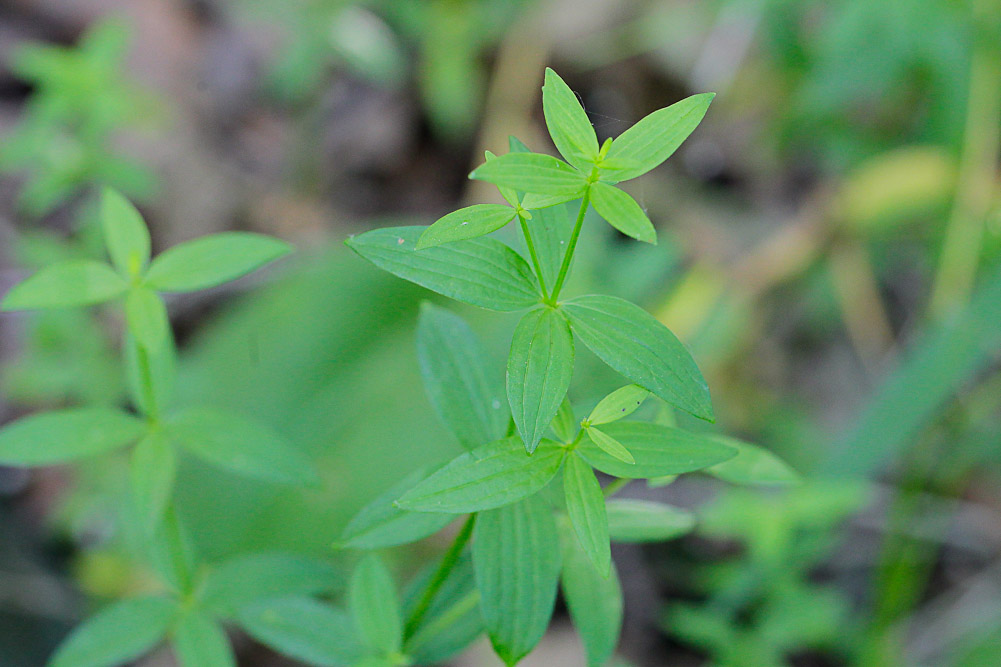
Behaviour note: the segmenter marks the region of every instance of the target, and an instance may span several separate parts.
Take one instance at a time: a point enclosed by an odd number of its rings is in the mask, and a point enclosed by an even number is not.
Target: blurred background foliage
[[[628,607],[620,659],[634,665],[994,665],[1001,638],[1001,4],[995,0],[287,0],[10,0],[0,10],[0,291],[52,259],[99,253],[91,207],[96,185],[114,184],[142,205],[158,247],[224,228],[266,231],[297,243],[299,254],[263,277],[169,303],[182,347],[180,400],[247,409],[294,439],[321,466],[323,484],[306,492],[260,485],[184,461],[178,503],[202,556],[210,562],[247,551],[285,549],[351,563],[330,547],[354,511],[417,467],[445,460],[458,451],[421,392],[412,332],[424,292],[348,256],[340,241],[373,226],[425,223],[466,203],[497,197],[464,177],[486,148],[503,151],[508,133],[546,151],[539,90],[544,66],[554,65],[580,96],[602,141],[654,109],[698,91],[719,93],[705,122],[668,164],[630,188],[659,228],[661,245],[641,248],[592,223],[569,290],[614,293],[644,303],[691,347],[711,386],[720,423],[711,427],[772,449],[807,477],[798,488],[750,491],[702,477],[661,486],[630,485],[625,497],[661,499],[694,509],[701,519],[695,535],[663,545],[616,547]],[[116,517],[125,461],[101,459],[72,477],[64,470],[0,470],[0,664],[34,667],[87,608],[150,584],[127,517]],[[0,318],[0,419],[50,405],[121,402],[114,315],[69,311]],[[582,352],[570,395],[584,407],[621,381]],[[463,310],[494,355],[499,377],[513,321],[474,309]],[[582,664],[576,641],[559,622],[527,664]],[[413,575],[443,546],[433,540],[394,553],[400,571]],[[245,638],[237,645],[247,665],[285,664]],[[456,660],[459,665],[494,664],[482,645]]]

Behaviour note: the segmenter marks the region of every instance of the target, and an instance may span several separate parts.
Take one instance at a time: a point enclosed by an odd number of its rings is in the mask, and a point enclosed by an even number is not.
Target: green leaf
[[[561,308],[567,316],[574,332],[600,359],[624,376],[668,402],[702,419],[713,421],[713,413],[708,386],[690,354],[673,333],[651,315],[634,304],[611,296],[583,296],[564,303]]]
[[[0,465],[17,466],[39,466],[70,462],[98,455],[134,442],[143,435],[147,426],[140,420],[122,411],[106,408],[75,408],[31,415],[10,423],[0,431]]]
[[[403,625],[399,598],[389,572],[377,556],[370,554],[357,564],[352,577],[349,589],[349,606],[355,627],[364,644],[373,651],[383,653],[397,652],[401,649]]]
[[[574,348],[572,334],[565,318],[553,308],[543,307],[531,311],[524,316],[514,331],[507,367],[507,396],[513,417],[528,453],[533,452],[559,409],[569,386],[574,366]]]
[[[666,541],[688,533],[695,527],[695,518],[690,512],[665,504],[638,500],[614,499],[607,502],[606,507],[610,537],[613,541],[631,543]]]
[[[416,249],[419,250],[457,241],[476,238],[493,232],[503,227],[515,217],[515,211],[510,206],[493,204],[477,204],[457,210],[439,219],[422,233],[416,244]]]
[[[236,660],[227,637],[221,626],[205,613],[198,610],[190,610],[176,625],[173,632],[172,642],[179,664],[183,667],[236,667]]]
[[[525,260],[513,250],[495,239],[485,238],[466,240],[420,251],[415,251],[415,244],[424,227],[398,227],[378,229],[348,239],[345,244],[380,268],[397,276],[454,299],[492,310],[511,311],[527,308],[539,302],[540,292],[537,280]]]
[[[620,388],[610,393],[600,401],[591,412],[587,420],[590,424],[595,425],[610,423],[626,417],[635,412],[649,395],[648,390],[635,384],[631,384]]]
[[[606,156],[599,166],[600,180],[619,182],[637,177],[653,169],[665,161],[697,127],[703,118],[715,94],[705,93],[692,96],[650,114],[614,139]]]
[[[686,432],[680,429],[642,422],[617,422],[603,427],[605,432],[626,447],[635,459],[635,464],[628,464],[608,454],[587,440],[582,441],[577,450],[592,466],[612,476],[634,479],[686,473],[706,468],[736,456],[736,450],[706,437]]]
[[[153,260],[146,275],[146,284],[157,291],[174,292],[189,292],[216,286],[243,276],[291,252],[291,246],[283,241],[259,234],[244,232],[226,232],[203,237],[177,245],[162,253]]]
[[[551,194],[545,194],[529,193],[523,198],[522,205],[524,209],[532,211],[534,217],[538,212],[549,210],[557,207],[557,205],[576,200],[580,200],[584,193],[573,193],[553,195]]]
[[[561,204],[533,211],[533,219],[529,224],[534,238],[537,252],[545,280],[547,285],[554,285],[556,281],[565,250],[574,226],[574,218],[570,210],[571,204]]]
[[[139,287],[129,291],[126,299],[125,308],[126,318],[129,329],[138,343],[142,345],[148,350],[158,350],[170,339],[171,333],[167,310],[161,297],[150,289]]]
[[[550,68],[546,68],[543,91],[543,107],[547,127],[556,147],[566,160],[578,169],[589,172],[598,156],[599,148],[596,135],[588,117],[575,94],[557,73]]]
[[[560,531],[563,560],[561,581],[564,598],[574,624],[581,637],[587,657],[587,664],[592,667],[601,667],[608,662],[618,642],[623,616],[623,605],[621,589],[617,573],[613,563],[609,576],[603,576],[594,567],[574,536],[568,520],[560,521]]]
[[[175,616],[178,607],[174,601],[161,597],[144,597],[124,600],[106,607],[77,627],[61,645],[49,663],[49,667],[112,667],[132,661],[142,655],[162,640]]]
[[[494,376],[487,364],[488,355],[463,319],[447,310],[426,302],[422,304],[416,332],[418,361],[425,390],[440,419],[452,432],[461,444],[468,449],[499,439],[505,435],[510,416],[502,401],[503,388],[493,381]]]
[[[341,537],[341,546],[359,549],[380,549],[418,541],[441,530],[453,520],[453,515],[429,512],[416,512],[404,510],[397,507],[394,502],[418,483],[423,477],[423,470],[417,470],[367,505],[355,515],[345,528]]]
[[[145,269],[150,259],[151,244],[149,232],[146,225],[137,209],[120,193],[110,188],[105,188],[102,194],[100,216],[106,246],[113,265],[123,277],[132,277],[140,275]]]
[[[707,469],[706,472],[725,481],[737,484],[768,486],[786,486],[800,483],[801,479],[797,472],[771,452],[759,446],[722,436],[713,436],[714,440],[737,450],[737,456]]]
[[[85,306],[105,302],[121,296],[127,289],[127,283],[106,264],[90,260],[67,260],[47,267],[12,288],[4,298],[0,309],[7,311],[33,309],[42,309]]]
[[[551,424],[551,426],[558,439],[565,444],[569,444],[575,437],[579,426],[575,418],[572,406],[568,397],[564,397],[559,409]]]
[[[159,523],[172,494],[176,473],[176,453],[162,433],[154,432],[141,439],[132,452],[130,471],[134,504],[137,515],[143,525],[151,528]]]
[[[401,497],[397,502],[398,506],[405,509],[428,512],[466,513],[492,509],[518,501],[539,491],[555,477],[563,459],[565,449],[550,441],[543,441],[532,455],[527,454],[520,438],[510,437],[480,447],[457,457]]]
[[[567,511],[577,537],[586,554],[602,576],[608,576],[611,562],[608,521],[606,515],[604,495],[591,466],[575,453],[568,456],[563,476],[563,482]]]
[[[256,640],[292,658],[321,667],[338,667],[344,664],[352,664],[364,657],[364,651],[352,630],[352,621],[346,612],[308,598],[292,597],[281,599],[262,601],[242,610],[238,617],[241,627]]]
[[[164,426],[167,435],[198,457],[213,465],[243,475],[277,483],[301,484],[316,482],[317,476],[311,461],[285,438],[265,425],[241,416],[208,408],[190,408],[178,412],[169,418]]]
[[[130,395],[134,403],[143,413],[151,415],[162,413],[170,404],[174,396],[174,389],[176,377],[176,350],[171,334],[163,339],[159,348],[148,348],[139,344],[136,338],[130,331],[126,331],[123,343],[127,379]]]
[[[656,231],[646,214],[637,202],[628,194],[622,190],[606,183],[597,182],[592,185],[590,191],[590,201],[595,210],[611,225],[617,230],[630,237],[647,243],[656,244]]]
[[[610,455],[626,463],[631,464],[635,463],[635,459],[626,447],[606,433],[595,427],[587,427],[586,432],[591,441],[600,448]]]
[[[422,620],[404,644],[404,652],[413,659],[414,664],[425,665],[439,664],[448,661],[482,635],[484,631],[483,617],[479,605],[480,596],[476,586],[471,554],[468,550],[461,554],[455,566],[438,591]],[[410,618],[442,562],[431,562],[408,586],[404,598],[404,616]]]
[[[550,507],[532,498],[518,503],[480,514],[475,529],[472,551],[477,587],[481,595],[480,605],[491,642],[499,657],[508,665],[514,665],[533,649],[545,633],[553,612],[561,563],[557,531]]]
[[[487,161],[470,174],[470,178],[487,181],[502,187],[508,187],[522,192],[549,195],[571,199],[582,196],[587,186],[587,179],[583,174],[564,162],[549,155],[534,153],[508,153]]]
[[[149,561],[153,568],[175,593],[186,595],[190,593],[195,580],[196,558],[192,541],[184,526],[178,520],[177,513],[173,505],[168,504],[161,522],[154,525],[143,545]]]

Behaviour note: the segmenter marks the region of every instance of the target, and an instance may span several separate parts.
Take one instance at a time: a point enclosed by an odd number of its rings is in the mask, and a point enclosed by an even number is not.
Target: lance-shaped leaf
[[[559,440],[564,443],[569,444],[574,438],[577,432],[579,426],[575,418],[572,406],[568,397],[564,397],[559,409],[550,426]]]
[[[494,204],[476,204],[450,213],[439,219],[422,233],[416,244],[416,249],[420,250],[452,242],[480,237],[502,228],[515,217],[515,210],[509,206]]]
[[[595,425],[610,423],[628,416],[637,410],[648,396],[650,392],[646,389],[635,384],[631,384],[620,388],[605,396],[593,409],[587,419],[590,424]]]
[[[537,253],[545,281],[547,285],[554,285],[556,281],[565,250],[574,226],[574,218],[571,213],[570,208],[573,204],[559,204],[533,211],[533,219],[529,224],[536,246]]]
[[[140,344],[131,331],[127,331],[123,342],[127,383],[133,403],[145,414],[156,414],[164,411],[173,399],[176,376],[176,349],[169,331],[163,339],[159,348],[150,348]]]
[[[537,153],[508,153],[487,161],[470,174],[470,178],[487,181],[497,185],[528,193],[565,197],[564,201],[582,196],[588,184],[585,175],[564,162],[551,156]]]
[[[473,558],[477,587],[481,595],[480,605],[491,642],[500,658],[508,665],[514,665],[533,649],[546,631],[553,611],[561,563],[558,535],[551,509],[545,504],[528,499],[518,503],[480,514],[474,531]]]
[[[549,133],[562,156],[571,164],[586,173],[590,170],[598,156],[599,148],[595,131],[577,97],[559,75],[550,68],[546,68],[544,85],[542,90],[544,115]]]
[[[619,231],[630,237],[647,243],[656,244],[656,231],[646,214],[637,202],[628,194],[622,190],[606,183],[599,182],[592,185],[590,191],[590,201],[595,210],[611,225]]]
[[[179,621],[173,630],[172,645],[181,667],[236,667],[236,660],[227,637],[222,627],[208,615],[198,610],[189,610]]]
[[[770,486],[786,486],[801,483],[801,477],[787,464],[771,452],[759,446],[723,436],[713,436],[713,440],[736,449],[738,453],[734,458],[708,468],[706,472],[716,477],[735,484]]]
[[[635,459],[624,445],[598,428],[591,426],[586,429],[587,435],[593,443],[610,455],[626,463],[631,464],[635,463]]]
[[[168,504],[163,516],[163,520],[149,528],[143,545],[148,561],[163,581],[167,583],[174,592],[185,595],[192,592],[197,566],[193,543],[188,533],[177,517],[177,513],[173,505]]]
[[[715,94],[705,93],[692,96],[650,114],[614,139],[606,156],[599,166],[599,178],[604,181],[619,182],[631,179],[646,173],[664,162],[696,128],[703,118]]]
[[[76,628],[63,643],[49,662],[49,667],[106,667],[127,663],[141,656],[162,640],[177,612],[177,603],[164,597],[143,597],[124,600],[105,608]]]
[[[690,433],[680,429],[642,422],[618,422],[603,426],[604,431],[627,448],[635,460],[633,464],[626,463],[607,453],[587,440],[582,441],[577,451],[595,468],[613,476],[633,479],[685,473],[703,469],[729,459],[736,455],[736,450],[706,437]]]
[[[539,302],[540,294],[538,283],[526,261],[512,249],[494,239],[484,238],[461,241],[419,251],[415,249],[416,242],[424,227],[398,227],[378,229],[348,239],[346,243],[351,249],[380,268],[397,276],[454,299],[492,310],[511,311],[527,308]]]
[[[151,529],[159,523],[163,516],[173,490],[177,464],[175,451],[162,433],[154,432],[141,439],[132,452],[130,467],[130,473],[135,511],[142,524]]]
[[[127,324],[136,340],[148,350],[159,350],[170,337],[170,326],[166,307],[161,297],[150,289],[139,287],[129,291],[126,300],[125,308]]]
[[[416,332],[418,361],[425,390],[440,419],[452,432],[463,446],[469,449],[499,439],[505,435],[510,416],[503,397],[503,390],[487,363],[489,357],[472,330],[463,319],[447,310],[426,302],[422,304]]]
[[[510,437],[483,446],[461,455],[402,496],[396,503],[403,509],[431,512],[466,513],[492,509],[518,501],[539,491],[557,474],[566,451],[554,442],[543,440],[532,455],[527,454],[520,438]]]
[[[471,556],[467,550],[462,555],[434,597],[421,622],[407,639],[404,645],[404,652],[413,659],[414,664],[423,665],[441,664],[449,660],[482,635],[484,631],[484,621],[479,605],[480,595],[477,589]],[[410,582],[404,597],[404,617],[411,617],[441,563],[432,563]]]
[[[17,466],[38,466],[70,462],[94,456],[126,445],[135,441],[145,433],[146,426],[144,422],[122,411],[106,408],[76,408],[37,414],[25,417],[7,425],[0,432],[0,465]]]
[[[355,634],[350,616],[344,611],[305,597],[290,597],[258,602],[240,611],[238,618],[241,627],[256,640],[292,658],[321,667],[339,667],[346,664],[353,664],[363,658],[364,651]]]
[[[568,456],[563,475],[563,481],[567,512],[581,546],[597,570],[603,577],[608,576],[611,560],[609,538],[609,528],[606,513],[604,495],[591,466],[575,453]]]
[[[624,300],[609,296],[583,296],[564,303],[561,308],[567,316],[574,332],[600,359],[624,376],[668,402],[700,418],[711,421],[713,417],[711,401],[707,384],[689,352],[669,329],[641,308]]]
[[[363,643],[371,650],[382,654],[398,652],[402,646],[403,623],[399,598],[390,574],[380,559],[371,553],[360,561],[356,567],[351,579],[348,596],[349,605],[355,628]]]
[[[140,275],[149,262],[151,244],[149,232],[138,210],[120,193],[110,188],[105,188],[102,194],[100,206],[100,214],[105,243],[113,265],[121,275],[130,277]]]
[[[153,260],[146,275],[146,284],[157,291],[174,292],[194,291],[219,285],[247,274],[291,252],[291,246],[283,241],[259,234],[244,232],[225,232],[200,238],[177,245],[163,252]]]
[[[126,282],[106,264],[90,260],[69,260],[48,266],[11,289],[3,299],[2,309],[7,311],[87,306],[111,300],[123,295],[128,287]]]
[[[695,527],[695,517],[688,511],[665,504],[647,501],[624,499],[614,499],[606,502],[606,509],[610,536],[613,541],[630,543],[655,542],[669,540],[688,533]]]
[[[275,552],[238,555],[217,565],[208,571],[200,596],[202,606],[215,614],[228,617],[236,616],[245,606],[264,600],[294,596],[316,594],[325,594],[339,589],[343,584],[343,578],[339,571],[330,564],[317,558],[285,553]]]
[[[574,366],[574,350],[572,334],[565,318],[555,308],[543,307],[526,313],[514,331],[507,367],[507,395],[513,418],[528,452],[533,452],[556,414],[569,386]]]
[[[196,456],[213,465],[243,475],[277,483],[314,483],[317,477],[311,461],[285,438],[265,425],[242,416],[207,408],[191,408],[180,411],[169,418],[165,425],[165,433]]]

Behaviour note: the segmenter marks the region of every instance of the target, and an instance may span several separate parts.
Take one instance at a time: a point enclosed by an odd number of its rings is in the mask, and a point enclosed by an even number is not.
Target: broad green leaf
[[[599,148],[595,132],[576,95],[556,72],[546,67],[544,86],[542,90],[544,115],[549,133],[562,156],[571,164],[581,170],[589,172],[598,156]]]
[[[238,616],[239,625],[258,641],[292,658],[321,667],[338,667],[345,664],[352,664],[361,659],[365,653],[353,631],[351,617],[344,611],[305,597],[291,597],[259,602],[243,609]]]
[[[292,596],[329,593],[340,588],[342,584],[342,577],[338,569],[320,559],[299,555],[275,552],[239,555],[210,568],[201,593],[202,606],[215,614],[230,617],[237,615],[246,606],[265,600]]]
[[[416,244],[416,249],[420,250],[452,242],[480,237],[502,228],[515,217],[515,210],[509,206],[493,204],[477,204],[452,212],[439,219],[422,233]]]
[[[417,470],[368,504],[354,516],[342,533],[340,546],[359,549],[379,549],[417,541],[436,533],[450,523],[454,517],[448,514],[428,512],[416,512],[399,509],[394,502],[412,488],[423,478],[423,470]]]
[[[571,442],[576,435],[579,425],[575,418],[572,406],[568,397],[565,396],[556,415],[552,421],[551,426],[555,434],[560,441],[567,444]]]
[[[734,457],[737,451],[704,436],[693,434],[679,429],[649,423],[624,421],[605,425],[604,431],[627,448],[635,460],[635,464],[628,464],[608,454],[587,440],[582,441],[577,450],[592,466],[610,475],[633,479],[685,473],[703,469]]]
[[[554,308],[543,307],[531,311],[524,316],[514,331],[507,367],[507,396],[513,417],[528,453],[533,452],[559,409],[569,387],[574,365],[574,348],[572,335],[565,318]]]
[[[470,178],[487,181],[499,186],[513,189],[524,192],[572,198],[582,196],[587,186],[587,179],[583,174],[564,162],[549,155],[534,153],[508,153],[487,161],[470,174]]]
[[[552,616],[561,564],[558,536],[551,509],[545,504],[530,498],[518,503],[480,514],[474,531],[473,558],[477,587],[481,595],[480,605],[490,639],[497,654],[508,665],[514,665],[532,650],[543,636]]]
[[[597,570],[603,577],[608,576],[611,560],[609,538],[609,529],[605,506],[605,500],[599,483],[590,465],[575,453],[568,456],[564,469],[563,482],[567,512],[581,546]]]
[[[656,244],[656,231],[646,214],[637,202],[628,194],[619,188],[605,183],[599,182],[592,185],[590,191],[590,201],[595,210],[611,225],[619,231],[630,237],[647,243]]]
[[[277,483],[314,483],[318,477],[310,460],[282,436],[265,425],[242,416],[207,408],[191,408],[180,411],[169,418],[164,426],[166,434],[193,454],[211,464],[243,475]]]
[[[172,645],[181,667],[236,667],[236,660],[227,637],[222,627],[208,615],[198,610],[191,610],[181,618],[173,630]]]
[[[606,502],[606,507],[610,537],[613,541],[632,543],[665,541],[688,533],[695,527],[695,517],[688,511],[660,503],[639,500],[613,499]]]
[[[668,402],[702,419],[713,421],[713,413],[708,387],[692,356],[670,330],[648,313],[632,303],[610,296],[583,296],[564,303],[561,307],[568,318],[574,332],[588,348],[613,369]]]
[[[141,439],[132,452],[130,468],[133,501],[138,518],[145,526],[152,528],[160,522],[173,490],[176,473],[176,453],[164,436],[158,432],[154,432]]]
[[[527,454],[520,437],[510,437],[480,447],[457,457],[401,497],[396,503],[400,508],[429,512],[466,513],[492,509],[518,501],[539,491],[555,477],[563,459],[565,449],[550,441],[543,441],[532,455]]]
[[[17,466],[39,466],[70,462],[98,455],[134,442],[143,435],[147,426],[140,420],[124,412],[108,408],[75,408],[36,414],[19,419],[0,429],[0,465]]]
[[[129,291],[125,304],[126,319],[129,329],[137,341],[148,350],[160,350],[165,342],[170,339],[171,333],[167,310],[161,297],[150,289],[139,287]]]
[[[537,280],[525,260],[513,250],[494,239],[484,238],[461,241],[420,251],[415,251],[415,244],[424,227],[398,227],[378,229],[347,239],[346,244],[360,255],[380,268],[397,276],[454,299],[492,310],[511,311],[527,308],[539,302],[540,292]]]
[[[462,555],[436,594],[423,619],[404,644],[404,651],[418,665],[441,664],[451,659],[484,633],[484,624],[479,604],[480,596],[477,590],[471,555],[467,549]],[[411,581],[404,596],[404,616],[410,617],[441,564],[440,558],[438,562],[433,562]]]
[[[488,355],[463,319],[447,310],[426,302],[422,305],[416,332],[418,361],[425,390],[440,419],[452,432],[467,450],[504,437],[510,417],[503,400],[503,388],[492,379],[495,375],[487,365]]]
[[[351,578],[348,597],[349,605],[355,628],[364,644],[373,651],[381,653],[392,653],[401,650],[403,625],[400,603],[395,586],[389,572],[377,556],[370,554],[358,563]]]
[[[144,654],[163,639],[177,611],[177,606],[174,601],[161,597],[144,597],[124,600],[106,607],[77,627],[60,646],[49,663],[49,667],[114,667],[131,661]]]
[[[243,276],[291,252],[292,248],[287,243],[264,235],[245,232],[226,232],[203,237],[174,246],[154,258],[144,279],[148,286],[158,291],[173,292],[188,292],[216,286]]]
[[[587,419],[590,424],[597,425],[613,422],[628,416],[637,410],[650,393],[648,390],[635,384],[631,384],[620,388],[610,393],[600,401],[591,412]]]
[[[105,188],[102,194],[100,214],[105,243],[112,263],[122,276],[131,277],[140,275],[145,269],[150,259],[151,242],[148,229],[140,214],[132,204],[120,193],[110,188]]]
[[[623,604],[621,588],[616,570],[613,563],[609,576],[604,576],[597,571],[575,538],[568,521],[564,519],[560,524],[560,532],[563,560],[561,583],[564,598],[574,624],[581,638],[587,657],[587,664],[591,667],[601,667],[608,662],[618,642],[623,616]]]
[[[707,473],[731,483],[737,484],[771,486],[783,486],[797,484],[801,481],[800,476],[782,460],[769,451],[759,446],[722,436],[714,436],[713,439],[738,451],[737,456],[706,469]]]
[[[585,430],[588,436],[593,443],[610,455],[626,463],[631,464],[635,463],[635,459],[631,454],[628,449],[615,439],[596,427],[590,427]]]
[[[619,182],[631,179],[646,173],[664,162],[696,128],[703,118],[713,98],[714,93],[705,93],[692,96],[648,115],[614,139],[608,152],[598,168],[601,180]]]
[[[47,267],[13,287],[6,295],[0,307],[5,311],[86,306],[112,300],[124,294],[127,288],[126,282],[106,264],[90,260],[67,260]]]

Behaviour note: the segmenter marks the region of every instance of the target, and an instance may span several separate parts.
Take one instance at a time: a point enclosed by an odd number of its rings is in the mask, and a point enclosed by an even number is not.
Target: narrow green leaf
[[[537,212],[547,210],[570,201],[581,199],[584,193],[582,192],[570,192],[558,194],[546,194],[532,193],[526,194],[522,201],[523,208],[532,211],[534,216]]]
[[[503,227],[515,217],[515,210],[507,205],[487,204],[477,204],[452,212],[439,219],[422,233],[416,244],[416,249],[419,250],[457,241],[476,238],[493,232]]]
[[[138,442],[132,453],[130,470],[134,505],[137,516],[144,525],[151,528],[159,523],[172,494],[176,473],[176,453],[162,434],[157,432],[149,434]]]
[[[0,465],[19,466],[39,466],[70,462],[98,455],[134,442],[143,435],[147,426],[140,420],[122,411],[106,408],[75,408],[31,415],[10,423],[0,431]]]
[[[624,376],[668,402],[702,419],[713,421],[713,413],[708,387],[692,356],[671,331],[648,313],[632,303],[610,296],[583,296],[564,303],[561,308],[567,316],[574,332],[600,359]]]
[[[502,187],[507,187],[524,192],[558,196],[577,197],[582,196],[587,186],[587,178],[577,170],[560,160],[548,155],[536,153],[508,153],[487,161],[470,174],[470,178],[487,181]]]
[[[559,409],[551,424],[552,429],[559,440],[567,445],[573,440],[576,435],[579,425],[575,418],[572,406],[568,397],[564,397]]]
[[[797,472],[771,452],[759,446],[723,436],[712,436],[714,440],[737,450],[737,455],[733,458],[708,468],[706,472],[716,477],[735,484],[770,486],[786,486],[800,483],[801,479]]]
[[[172,644],[181,667],[236,667],[236,660],[227,637],[222,627],[205,613],[198,610],[191,610],[180,619],[173,631]]]
[[[454,299],[492,310],[511,311],[527,308],[539,302],[540,294],[538,283],[526,261],[513,250],[495,239],[485,238],[466,240],[420,251],[415,251],[415,244],[424,227],[398,227],[378,229],[347,239],[346,244],[360,255],[380,268],[397,276]]]
[[[190,593],[195,582],[196,558],[192,541],[184,526],[179,521],[174,506],[168,504],[163,516],[163,520],[154,525],[143,545],[147,553],[148,560],[153,568],[175,593],[186,595]]]
[[[569,387],[574,365],[574,348],[572,335],[566,319],[553,308],[543,307],[531,311],[524,316],[514,331],[507,367],[507,396],[513,417],[528,453],[533,452],[559,409]]]
[[[553,612],[561,563],[557,530],[549,506],[534,499],[527,499],[518,503],[480,514],[476,524],[472,551],[477,587],[481,595],[480,605],[491,642],[500,658],[508,665],[514,665],[533,649],[545,633]]]
[[[162,597],[143,597],[124,600],[106,607],[75,629],[59,648],[49,663],[49,667],[112,667],[132,661],[145,653],[162,640],[177,611],[176,602]]]
[[[550,68],[546,68],[543,91],[543,108],[547,127],[557,149],[570,164],[585,172],[590,171],[598,156],[599,148],[596,135],[588,117],[575,94],[557,73]]]
[[[166,307],[161,297],[150,289],[139,287],[129,291],[125,303],[125,310],[128,327],[139,344],[143,345],[148,350],[159,350],[171,336],[170,326]]]
[[[582,441],[577,451],[594,467],[612,476],[634,479],[686,473],[706,468],[736,456],[736,450],[705,437],[674,428],[649,423],[624,421],[605,425],[604,431],[628,449],[634,458],[635,464],[628,464],[608,454],[587,440]]]
[[[425,390],[440,419],[452,432],[461,444],[468,449],[499,439],[505,435],[510,416],[503,400],[503,388],[492,379],[496,376],[487,365],[489,357],[470,328],[463,319],[447,310],[426,302],[422,304],[416,332],[418,361]]]
[[[575,453],[567,457],[567,461],[564,468],[563,481],[567,512],[581,546],[592,563],[603,577],[609,576],[611,562],[608,521],[606,515],[604,494],[590,465]]]
[[[456,514],[488,510],[512,503],[534,494],[548,484],[559,470],[565,450],[553,442],[544,440],[532,455],[527,454],[520,438],[510,437],[480,447],[459,456],[405,494],[397,502],[398,506],[405,509],[428,512],[443,512]]]
[[[556,281],[565,251],[574,226],[574,218],[570,210],[573,204],[561,204],[533,211],[533,220],[529,223],[535,242],[537,253],[547,285],[554,285]]]
[[[520,196],[518,192],[510,188],[502,187],[498,187],[498,191],[507,202],[513,207],[518,207],[520,204]],[[515,142],[520,143],[513,137],[508,137],[512,152],[531,152],[526,148],[520,150],[515,147]],[[495,154],[488,150],[485,153],[485,159],[489,161],[495,158]]]
[[[484,633],[483,617],[479,605],[480,596],[476,586],[471,554],[468,550],[463,553],[436,595],[421,622],[404,644],[404,652],[413,659],[414,664],[423,665],[441,664],[451,659]],[[408,586],[404,598],[404,617],[410,617],[442,562],[431,562]]]
[[[601,180],[619,182],[631,179],[646,173],[664,162],[696,128],[703,118],[715,94],[704,93],[692,96],[650,114],[614,139],[608,152],[599,167]]]
[[[370,554],[360,561],[353,573],[349,589],[349,606],[355,627],[364,644],[373,651],[384,653],[398,652],[402,646],[402,633],[403,627],[400,603],[395,586],[389,572],[377,556]]]
[[[655,228],[639,204],[628,194],[619,188],[599,181],[591,186],[590,195],[590,201],[595,210],[611,225],[619,231],[630,237],[647,243],[656,244],[657,238]]]
[[[595,427],[589,427],[586,431],[588,436],[593,443],[610,455],[626,463],[631,464],[635,464],[635,459],[631,454],[628,449],[614,438]]]
[[[351,617],[345,612],[309,598],[299,597],[261,601],[242,610],[238,617],[241,627],[256,640],[292,658],[321,667],[338,667],[345,664],[353,664],[363,657],[364,651],[353,631]]]
[[[660,503],[639,500],[613,499],[606,502],[606,507],[610,536],[613,541],[629,543],[654,542],[669,540],[688,533],[695,527],[695,517],[688,511]]]
[[[587,420],[590,424],[595,425],[610,423],[626,417],[635,412],[649,395],[648,390],[635,384],[631,384],[620,388],[610,393],[600,401],[591,412]]]
[[[162,413],[169,407],[174,396],[174,389],[176,377],[176,348],[170,333],[163,339],[159,348],[151,348],[140,346],[135,336],[127,330],[123,342],[127,381],[130,394],[134,404],[144,413],[149,415]]]
[[[165,251],[153,260],[146,275],[146,284],[157,291],[174,292],[188,292],[216,286],[243,276],[291,252],[291,246],[283,241],[259,234],[244,232],[226,232],[203,237],[177,245]]]
[[[112,263],[121,275],[127,277],[139,276],[145,269],[150,259],[151,244],[149,232],[146,225],[137,209],[120,193],[110,188],[105,188],[101,195],[100,214],[105,243]]]
[[[15,286],[7,293],[0,308],[5,311],[86,306],[112,300],[124,294],[127,288],[126,282],[106,264],[90,260],[67,260],[47,267]]]
[[[318,479],[311,461],[284,437],[263,424],[241,416],[208,408],[189,408],[176,413],[166,421],[165,428],[167,435],[198,457],[213,465],[247,476],[277,483],[313,483]]]

